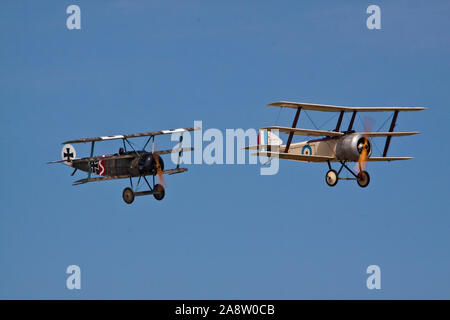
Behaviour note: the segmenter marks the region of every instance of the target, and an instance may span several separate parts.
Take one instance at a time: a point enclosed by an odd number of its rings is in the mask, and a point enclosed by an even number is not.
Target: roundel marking
[[[312,149],[310,145],[304,145],[302,149],[302,155],[312,155]]]

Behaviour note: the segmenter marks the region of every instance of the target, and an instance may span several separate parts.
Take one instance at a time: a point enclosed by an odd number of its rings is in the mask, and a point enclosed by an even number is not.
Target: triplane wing
[[[130,175],[118,175],[118,176],[98,177],[86,179],[81,179],[74,182],[73,185],[77,185],[86,183],[91,182],[104,181],[120,179],[125,179],[130,178]],[[170,175],[185,172],[189,169],[185,168],[177,168],[175,169],[171,169],[162,171],[162,174],[168,174]],[[149,175],[144,175],[140,176],[136,176],[138,177],[142,177],[147,176]]]
[[[268,130],[272,131],[277,130],[280,132],[289,134],[292,133],[295,135],[310,136],[342,136],[346,133],[334,131],[320,130],[307,129],[286,127],[278,126],[270,126],[268,127],[260,128],[263,130]],[[368,137],[377,137],[398,136],[408,136],[413,135],[421,133],[417,131],[410,131],[408,132],[362,132],[360,133]]]
[[[134,196],[152,195],[158,200],[163,200],[165,193],[165,185],[163,177],[164,174],[175,174],[187,171],[187,168],[180,168],[181,153],[195,150],[191,147],[182,148],[183,133],[201,129],[196,127],[190,128],[182,128],[141,133],[85,138],[66,141],[61,152],[62,156],[62,160],[51,162],[48,163],[63,163],[74,168],[72,175],[78,170],[87,172],[87,178],[75,181],[72,185],[80,185],[88,182],[114,180],[119,179],[130,179],[131,188],[125,188],[123,192],[123,198],[126,203],[131,204],[134,200]],[[179,148],[155,151],[155,146],[154,142],[155,136],[175,133],[181,133],[179,141]],[[94,156],[94,144],[98,141],[108,141],[111,140],[122,140],[123,144],[118,153],[109,155]],[[75,149],[70,143],[91,143],[91,151],[89,157],[77,158]],[[172,154],[170,153],[178,153],[178,159],[176,168],[164,170],[164,162],[160,155]],[[134,145],[128,139],[139,137],[148,137],[142,149],[136,149]],[[138,191],[141,180],[145,182],[149,189],[146,191]],[[146,151],[145,148],[152,141],[151,151]],[[152,186],[147,179],[147,175],[153,178]],[[137,185],[133,186],[133,182],[132,178],[138,178]],[[155,176],[158,176],[159,183],[155,185]],[[99,175],[101,177],[91,177],[91,174]],[[131,150],[127,151],[127,144]]]
[[[121,140],[131,138],[143,137],[148,136],[154,136],[168,134],[178,133],[198,130],[201,128],[194,127],[189,128],[182,128],[165,130],[143,133],[129,134],[119,135],[107,136],[87,138],[78,139],[74,140],[70,140],[62,143],[64,144],[73,143],[83,143],[99,141],[116,140]]]
[[[66,160],[60,160],[56,161],[48,162],[48,164],[61,163],[69,162],[74,163],[89,162],[105,160],[106,160],[129,159],[134,158],[142,152],[138,151],[136,153],[119,155],[109,155],[92,157],[78,158]],[[195,149],[191,147],[187,147],[185,148],[179,148],[166,150],[154,151],[153,154],[158,155],[168,154],[172,153],[187,152],[192,151]]]
[[[251,154],[254,155],[261,156],[278,158],[282,159],[298,161],[307,162],[325,162],[333,160],[333,157],[329,156],[321,156],[307,155],[303,155],[288,153],[279,152],[265,151],[261,151],[263,152],[258,152]]]
[[[305,110],[317,111],[328,112],[377,112],[400,111],[418,111],[427,109],[422,107],[350,107],[330,105],[316,104],[297,102],[278,101],[268,104],[268,106],[283,107],[293,108],[296,109],[301,108]]]
[[[404,160],[408,160],[413,158],[411,157],[371,157],[366,160],[367,161],[389,161]]]
[[[312,136],[340,136],[344,135],[344,133],[332,131],[322,130],[305,129],[299,128],[284,127],[278,126],[269,126],[271,127],[260,128],[263,130],[267,130],[272,131],[277,130],[280,132],[289,134],[292,133],[293,135]]]
[[[350,107],[342,106],[283,101],[269,103],[269,106],[291,108],[296,110],[291,127],[277,126],[270,126],[261,128],[258,137],[258,145],[245,147],[244,149],[258,151],[252,155],[306,162],[327,162],[329,169],[326,176],[327,185],[334,186],[340,180],[356,180],[361,187],[366,187],[370,181],[369,175],[364,169],[367,162],[405,160],[412,159],[412,157],[388,157],[387,154],[392,137],[410,136],[420,133],[416,131],[393,132],[394,130],[399,112],[426,110],[424,107]],[[357,112],[393,112],[392,120],[388,132],[372,132],[367,128],[361,132],[355,132],[353,126]],[[336,112],[340,115],[334,130],[325,130],[297,128],[299,118],[301,110],[307,110],[323,112]],[[371,157],[372,145],[369,138],[386,137],[384,149],[381,157]],[[279,132],[288,134],[287,143],[284,145],[272,136]],[[351,119],[346,130],[341,130],[344,113],[351,113]],[[316,137],[315,139],[294,143],[292,141],[294,135]],[[355,178],[338,178],[343,168],[350,172]],[[346,162],[357,162],[359,171],[356,173],[347,166]],[[341,167],[338,172],[331,168],[331,162],[341,162]],[[271,144],[267,137],[272,137],[272,141],[277,142]]]
[[[335,158],[330,156],[321,156],[305,155],[301,155],[289,153],[278,152],[266,151],[262,151],[260,152],[252,153],[252,155],[270,157],[283,159],[304,162],[329,162],[335,160]],[[376,161],[378,162],[385,161],[408,160],[413,158],[411,157],[370,157],[365,161]]]

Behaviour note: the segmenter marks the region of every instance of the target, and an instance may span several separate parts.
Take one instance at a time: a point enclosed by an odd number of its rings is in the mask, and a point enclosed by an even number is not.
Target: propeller
[[[159,160],[159,155],[153,153],[153,157],[154,161],[155,161],[158,178],[159,184],[161,184],[164,188],[166,187],[166,183],[165,183],[163,175],[161,166]]]
[[[364,171],[367,165],[367,161],[369,156],[370,150],[370,144],[367,135],[364,135],[363,138],[358,141],[358,143],[357,147],[360,154],[357,165],[355,167],[355,171],[358,171],[358,174],[363,171]],[[363,122],[364,132],[371,132],[371,130],[375,121],[371,118],[369,117],[365,117]]]

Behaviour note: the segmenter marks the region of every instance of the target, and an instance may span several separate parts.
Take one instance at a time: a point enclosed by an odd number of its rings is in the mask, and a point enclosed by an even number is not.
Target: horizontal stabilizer
[[[72,160],[67,161],[69,160],[60,160],[56,161],[53,161],[45,163],[48,164],[53,164],[62,163],[69,162]]]

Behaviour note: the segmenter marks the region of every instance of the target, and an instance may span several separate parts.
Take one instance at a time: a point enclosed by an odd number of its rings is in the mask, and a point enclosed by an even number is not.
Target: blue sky
[[[450,156],[447,134],[449,119],[450,40],[448,36],[450,5],[447,1],[169,1],[1,1],[0,8],[1,201],[0,222],[0,298],[40,298],[211,299],[222,298],[287,299],[320,298],[331,299],[450,298],[450,262],[447,164]],[[369,164],[371,183],[365,190],[346,180],[331,189],[324,181],[327,166],[284,161],[277,176],[261,176],[257,165],[190,165],[188,173],[167,177],[166,198],[159,203],[151,197],[138,197],[130,207],[120,197],[127,180],[72,186],[71,182],[83,174],[70,177],[71,169],[61,165],[45,165],[47,161],[60,159],[61,142],[72,138],[129,133],[192,126],[194,120],[203,120],[203,128],[256,128],[273,124],[290,125],[294,112],[266,107],[266,103],[281,100],[355,106],[427,106],[427,112],[400,114],[396,130],[419,130],[420,135],[392,140],[389,155],[414,156],[413,161]],[[82,289],[70,291],[65,286],[67,265],[78,264],[82,272]],[[366,9],[371,3],[381,6],[382,30],[366,29]],[[366,267],[373,264],[381,266],[381,291],[366,289]],[[81,6],[81,30],[66,29],[66,8],[73,3]],[[119,142],[108,142],[98,147],[97,152],[116,152]],[[318,125],[326,121],[331,115],[308,112]],[[160,148],[171,146],[169,136],[156,140]],[[298,126],[313,128],[303,113]],[[79,156],[88,154],[88,145],[76,146]],[[388,115],[374,115],[377,129]],[[321,129],[333,128],[333,121]]]

